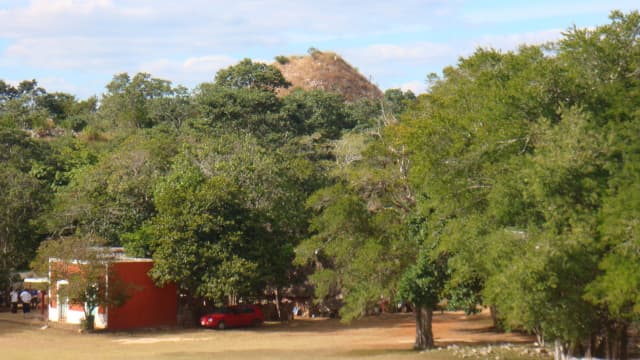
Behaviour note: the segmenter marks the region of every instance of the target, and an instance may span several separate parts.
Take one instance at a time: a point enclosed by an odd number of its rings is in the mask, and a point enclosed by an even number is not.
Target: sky
[[[270,63],[278,55],[304,55],[310,47],[336,52],[382,89],[400,88],[418,93],[425,91],[427,73],[440,73],[444,67],[455,64],[461,56],[469,56],[479,47],[490,47],[504,51],[516,50],[520,44],[539,44],[560,39],[562,32],[574,26],[590,28],[608,23],[611,10],[618,9],[626,12],[640,8],[638,1],[541,0],[537,1],[495,0],[472,1],[468,0],[278,0],[182,0],[176,1],[154,0],[0,0],[0,79],[12,83],[35,78],[48,92],[61,91],[73,94],[82,99],[105,92],[105,86],[115,74],[144,72],[190,88],[213,79],[217,71],[246,58]]]

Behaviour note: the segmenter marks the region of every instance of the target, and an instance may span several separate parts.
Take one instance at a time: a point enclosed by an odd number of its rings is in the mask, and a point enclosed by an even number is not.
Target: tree
[[[237,64],[218,71],[214,82],[216,85],[232,89],[255,89],[273,92],[279,88],[286,88],[291,85],[284,77],[280,71],[274,66],[258,62],[254,62],[250,59],[246,58]]]
[[[341,295],[345,305],[340,309],[340,316],[346,321],[359,317],[373,310],[379,301],[397,299],[399,282],[402,274],[415,260],[416,239],[411,237],[410,229],[413,218],[414,197],[407,181],[408,164],[402,145],[396,143],[392,132],[387,129],[381,138],[360,134],[351,134],[335,144],[334,153],[337,161],[332,172],[334,183],[315,192],[307,201],[307,205],[313,212],[310,227],[311,235],[299,245],[296,252],[298,264],[316,263],[316,272],[309,278],[315,286],[316,296],[320,300],[332,298]]]
[[[0,210],[0,282],[4,283],[10,272],[22,269],[27,265],[43,236],[43,230],[39,224],[38,219],[48,205],[52,195],[52,187],[54,180],[54,175],[58,167],[51,154],[51,150],[48,144],[31,139],[25,132],[18,130],[0,130],[0,196],[3,205]]]
[[[264,138],[265,143],[270,143],[273,138],[277,138],[286,133],[289,129],[280,114],[281,102],[274,92],[257,88],[240,88],[226,87],[211,83],[202,83],[196,90],[195,101],[202,119],[201,123],[208,128],[221,129],[226,129],[230,127],[235,130],[248,132],[259,138]]]
[[[178,146],[175,142],[175,134],[172,130],[150,129],[126,136],[118,145],[112,144],[112,150],[100,155],[100,160],[90,159],[71,169],[67,184],[61,186],[54,199],[53,207],[44,218],[51,233],[60,235],[87,234],[98,235],[108,240],[111,245],[120,245],[120,237],[123,233],[135,231],[156,212],[153,195],[153,189],[158,178],[168,171],[170,159],[175,155]],[[73,155],[78,155],[80,151],[74,151]]]
[[[391,116],[398,115],[405,111],[410,104],[416,101],[416,96],[411,90],[403,91],[400,89],[387,89],[384,94],[384,103],[385,111],[390,113]]]
[[[443,256],[438,259],[430,259],[431,254],[423,250],[418,257],[417,262],[408,268],[401,278],[399,289],[399,295],[404,299],[414,305],[414,311],[416,318],[416,340],[414,345],[414,349],[419,350],[429,349],[434,347],[434,337],[432,331],[432,320],[433,312],[440,301],[448,275],[446,260]]]
[[[4,284],[10,273],[24,267],[33,255],[40,239],[39,228],[35,225],[35,221],[46,205],[49,196],[43,183],[29,174],[18,171],[14,168],[2,167],[0,171],[0,196],[3,200],[3,205],[0,211],[0,275]]]
[[[0,79],[0,123],[4,127],[23,129],[33,129],[43,125],[47,121],[48,114],[46,110],[38,106],[38,101],[42,96],[46,94],[46,90],[38,85],[37,81],[35,80],[25,80],[19,83],[17,87],[10,85]]]
[[[124,304],[134,289],[127,286],[120,280],[110,264],[116,260],[116,255],[107,247],[102,247],[104,241],[98,238],[73,236],[46,240],[40,245],[36,257],[32,263],[32,268],[41,274],[49,274],[51,283],[56,283],[57,280],[68,280],[68,285],[60,289],[61,295],[68,298],[70,302],[82,306],[84,313],[84,327],[88,330],[94,330],[95,312],[98,307],[118,307]]]
[[[172,161],[170,171],[156,183],[153,196],[157,213],[138,230],[125,237],[125,247],[132,253],[152,256],[155,263],[150,275],[159,283],[176,282],[184,293],[191,297],[222,303],[234,303],[241,298],[252,298],[262,293],[266,286],[281,286],[286,278],[293,255],[293,246],[301,234],[306,215],[301,205],[306,194],[300,190],[310,173],[306,161],[271,152],[260,146],[253,136],[231,132],[217,134],[217,138],[191,134]]]
[[[354,125],[346,109],[344,100],[340,95],[319,90],[304,91],[299,89],[292,92],[283,99],[282,112],[287,120],[288,124],[292,129],[295,135],[309,135],[317,132],[329,139],[334,139],[338,138],[343,130],[353,128]]]
[[[590,354],[610,358],[624,357],[625,334],[630,318],[619,310],[633,305],[634,284],[620,288],[612,276],[623,276],[634,270],[627,253],[614,244],[633,243],[632,237],[607,234],[612,228],[599,226],[612,220],[605,209],[634,213],[634,202],[625,203],[623,209],[613,204],[619,189],[629,189],[622,171],[635,161],[629,135],[636,129],[637,80],[635,76],[639,17],[636,12],[626,15],[613,12],[611,24],[592,30],[571,29],[563,40],[551,48],[555,56],[546,56],[542,48],[524,47],[514,54],[480,49],[454,67],[446,68],[442,79],[435,77],[429,93],[401,119],[414,130],[407,139],[414,168],[412,183],[416,190],[420,212],[432,229],[438,229],[439,245],[436,251],[447,255],[452,274],[449,284],[463,283],[476,278],[483,284],[482,299],[495,308],[505,327],[522,327],[539,335],[540,339],[554,340],[558,356]]]
[[[126,72],[114,76],[112,80],[106,87],[108,91],[102,98],[98,114],[99,118],[106,124],[102,125],[108,127],[118,126],[126,128],[148,128],[156,125],[163,121],[170,121],[179,126],[188,112],[185,108],[186,90],[182,87],[173,88],[170,81],[154,78],[149,73],[138,73],[131,78]],[[171,110],[166,112],[158,112],[158,108]]]

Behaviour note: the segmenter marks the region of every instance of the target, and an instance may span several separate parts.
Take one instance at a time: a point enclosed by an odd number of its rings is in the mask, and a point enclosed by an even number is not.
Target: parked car
[[[260,326],[264,321],[264,315],[259,306],[253,305],[239,305],[220,308],[212,313],[202,316],[200,320],[200,326],[222,330],[228,328],[250,326]]]

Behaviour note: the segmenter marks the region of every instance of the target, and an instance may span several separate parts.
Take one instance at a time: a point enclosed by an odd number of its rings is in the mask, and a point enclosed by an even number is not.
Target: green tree
[[[559,43],[548,48],[556,53],[547,57],[542,48],[524,47],[514,54],[480,49],[472,56],[445,70],[442,78],[432,77],[431,93],[424,97],[402,118],[409,129],[408,138],[414,166],[412,181],[419,199],[418,207],[432,229],[438,229],[439,245],[436,251],[448,255],[452,274],[449,287],[476,279],[483,285],[482,298],[497,311],[506,327],[522,327],[555,342],[558,356],[591,354],[611,358],[623,357],[628,314],[623,316],[618,304],[609,308],[607,300],[617,298],[629,309],[633,296],[616,296],[608,291],[624,291],[633,295],[632,285],[624,290],[616,287],[613,274],[621,275],[633,270],[614,244],[627,243],[629,238],[608,235],[600,224],[611,220],[604,209],[613,209],[618,186],[625,187],[621,170],[634,161],[629,135],[636,126],[637,80],[632,74],[636,65],[638,16],[635,12],[628,15],[613,12],[611,24],[591,30],[571,29]],[[615,270],[612,263],[619,254],[621,267]],[[633,214],[633,205],[623,210]]]
[[[445,257],[441,257],[435,260],[430,258],[431,254],[424,250],[418,257],[416,263],[409,267],[402,277],[399,286],[399,296],[414,305],[414,310],[416,317],[416,337],[414,348],[420,350],[429,349],[434,347],[434,337],[432,331],[432,322],[433,312],[441,299],[446,281],[448,276],[448,271]]]
[[[403,91],[400,89],[387,89],[384,94],[384,102],[385,110],[391,114],[391,116],[400,114],[406,110],[408,106],[412,103],[416,101],[416,96],[411,90]]]
[[[306,91],[302,90],[296,90],[283,98],[282,112],[287,120],[288,125],[296,135],[307,135],[318,132],[323,136],[329,139],[334,139],[338,138],[343,130],[353,128],[354,125],[346,109],[344,100],[340,95],[319,90]]]
[[[230,128],[241,131],[246,131],[260,138],[265,138],[265,143],[269,143],[272,139],[282,133],[286,133],[288,129],[280,114],[281,102],[274,92],[257,88],[238,88],[226,87],[211,83],[202,83],[196,90],[194,100],[198,108],[202,124],[209,128],[220,129]]]
[[[284,77],[280,71],[274,66],[258,62],[254,62],[250,59],[246,58],[237,64],[218,71],[214,82],[216,85],[232,89],[255,89],[264,90],[272,92],[279,88],[286,88],[291,85]]]
[[[310,261],[315,263],[317,270],[310,278],[316,287],[316,297],[321,300],[342,295],[344,304],[339,313],[346,322],[372,310],[382,299],[396,300],[398,293],[398,284],[402,274],[413,262],[417,245],[408,228],[413,215],[414,198],[407,181],[407,159],[402,147],[395,143],[393,136],[373,137],[362,134],[351,134],[336,143],[335,154],[337,162],[333,172],[334,184],[315,192],[307,201],[307,205],[313,212],[310,226],[311,236],[299,245],[296,252],[298,264],[304,264]]]
[[[103,122],[105,127],[148,128],[156,125],[163,121],[170,121],[177,125],[182,122],[186,112],[185,107],[186,90],[182,87],[173,88],[170,81],[154,78],[148,73],[138,73],[131,78],[126,72],[114,76],[112,80],[106,87],[108,92],[102,97],[98,115],[99,119]],[[159,113],[158,108],[166,110]]]
[[[68,280],[68,285],[60,289],[61,295],[68,298],[71,303],[82,306],[84,314],[84,320],[83,327],[87,330],[93,330],[95,322],[95,313],[98,307],[118,307],[123,305],[135,289],[128,286],[121,281],[111,264],[116,261],[116,255],[107,247],[103,247],[104,241],[94,237],[79,237],[73,236],[46,240],[42,242],[31,265],[34,270],[41,274],[50,274],[52,284],[59,280]]]
[[[80,164],[69,171],[67,185],[61,186],[55,197],[52,209],[45,218],[50,232],[61,235],[82,234],[95,234],[107,239],[113,246],[119,244],[121,234],[139,229],[143,222],[155,214],[153,191],[157,179],[168,171],[170,160],[177,151],[174,132],[160,129],[149,129],[126,137],[112,149],[103,153],[98,161],[89,158],[87,162],[78,158]],[[81,154],[76,149],[72,155]]]
[[[158,283],[176,282],[187,295],[222,302],[235,302],[241,297],[247,298],[260,294],[266,285],[281,286],[286,278],[293,255],[293,246],[300,237],[306,217],[301,205],[306,194],[300,190],[310,173],[307,161],[300,159],[290,159],[282,154],[270,152],[260,146],[252,136],[233,132],[223,133],[218,132],[216,137],[203,137],[195,134],[184,143],[179,153],[171,162],[171,169],[154,187],[154,196],[157,213],[139,230],[125,237],[125,247],[134,254],[150,254],[156,262],[151,273]]]
[[[0,126],[21,129],[34,129],[41,126],[46,122],[48,115],[47,111],[38,106],[38,99],[46,94],[46,90],[38,85],[37,81],[35,80],[25,80],[21,82],[15,87],[0,80]]]
[[[3,283],[8,277],[9,273],[25,267],[35,251],[44,234],[37,219],[50,202],[52,192],[51,185],[56,166],[50,155],[50,149],[47,144],[31,139],[24,131],[0,129],[0,186],[0,197],[2,201],[0,212],[0,278]]]

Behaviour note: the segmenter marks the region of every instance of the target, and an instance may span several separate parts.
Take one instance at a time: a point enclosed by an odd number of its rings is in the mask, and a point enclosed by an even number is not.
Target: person
[[[13,313],[17,313],[18,303],[18,293],[16,289],[11,288],[10,294],[11,306],[11,312]]]
[[[22,310],[23,308],[23,314],[29,313],[30,311],[30,305],[32,297],[29,290],[25,289],[19,295],[23,305]]]
[[[38,290],[36,289],[32,289],[30,290],[31,298],[31,309],[37,310],[38,308]]]

